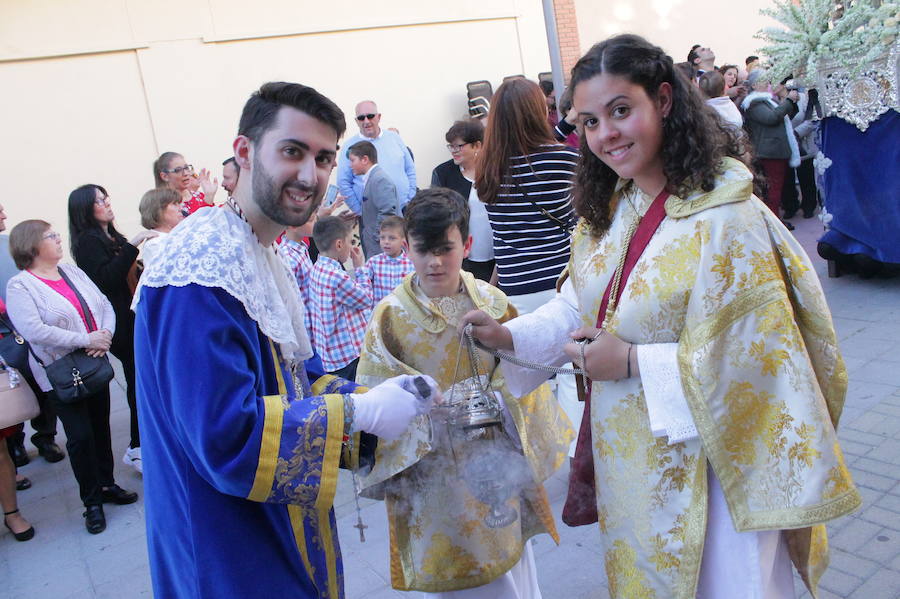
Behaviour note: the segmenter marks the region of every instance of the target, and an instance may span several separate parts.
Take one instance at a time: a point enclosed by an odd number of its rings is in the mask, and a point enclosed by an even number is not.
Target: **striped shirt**
[[[510,158],[510,181],[503,182],[494,202],[485,205],[493,232],[494,251],[499,278],[499,288],[510,296],[522,295],[553,289],[557,279],[568,262],[570,253],[570,236],[566,229],[571,229],[575,219],[571,198],[572,185],[579,156],[577,151],[562,145],[546,145],[541,152]]]
[[[392,257],[382,252],[371,257],[367,262],[361,275],[369,279],[372,288],[375,306],[382,299],[391,293],[402,281],[407,274],[414,272],[414,265],[405,252],[396,257]]]
[[[310,299],[309,303],[313,345],[320,356],[326,372],[333,372],[347,365],[359,356],[372,305],[372,290],[367,278],[360,275],[360,268],[352,276],[345,271],[339,262],[320,253],[310,275]]]

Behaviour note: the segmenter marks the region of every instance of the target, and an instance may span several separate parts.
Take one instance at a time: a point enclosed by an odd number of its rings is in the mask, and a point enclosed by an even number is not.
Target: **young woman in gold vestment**
[[[501,324],[474,310],[462,319],[485,345],[512,350],[521,358],[544,362],[584,364],[592,385],[579,440],[583,469],[573,469],[574,481],[586,483],[585,503],[577,505],[579,485],[570,485],[570,523],[598,522],[610,595],[615,598],[794,597],[791,560],[812,592],[827,564],[826,522],[850,512],[861,503],[844,462],[835,431],[848,381],[817,275],[804,251],[753,192],[753,177],[740,158],[744,152],[662,50],[635,35],[619,35],[594,46],[573,68],[571,82],[582,131],[582,158],[576,178],[575,201],[580,220],[573,235],[571,259],[556,298],[533,313]],[[504,374],[513,394],[525,392],[547,375],[503,364]]]

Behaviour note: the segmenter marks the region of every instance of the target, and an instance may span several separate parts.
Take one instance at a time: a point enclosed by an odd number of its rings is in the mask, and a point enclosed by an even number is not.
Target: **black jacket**
[[[785,126],[784,117],[792,118],[798,111],[797,105],[791,100],[786,98],[777,106],[773,106],[766,99],[759,99],[751,102],[744,111],[745,127],[749,134],[757,158],[782,159],[789,159],[791,155],[791,149]]]
[[[78,267],[82,269],[108,299],[112,305],[116,316],[116,330],[114,335],[112,352],[117,355],[123,351],[133,353],[133,338],[134,316],[130,309],[132,295],[127,282],[127,274],[137,258],[139,250],[130,244],[120,235],[114,240],[110,240],[99,228],[80,233],[75,247],[74,258]]]
[[[462,174],[459,166],[451,159],[435,167],[433,171],[431,183],[432,187],[444,187],[452,189],[461,194],[467,202],[472,185]]]

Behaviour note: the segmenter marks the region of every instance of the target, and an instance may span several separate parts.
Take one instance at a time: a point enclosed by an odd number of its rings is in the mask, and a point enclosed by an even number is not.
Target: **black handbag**
[[[3,337],[0,341],[0,355],[6,363],[20,372],[30,373],[28,355],[29,357],[30,347],[28,343],[14,328],[6,313],[0,313],[0,333]]]
[[[89,356],[84,349],[77,349],[46,365],[35,355],[35,357],[44,368],[48,378],[59,401],[66,403],[75,403],[102,391],[114,377],[114,372],[107,356],[97,357]],[[87,320],[89,332],[97,331],[97,326],[90,310],[79,291],[63,271],[59,269],[60,274],[75,294]]]

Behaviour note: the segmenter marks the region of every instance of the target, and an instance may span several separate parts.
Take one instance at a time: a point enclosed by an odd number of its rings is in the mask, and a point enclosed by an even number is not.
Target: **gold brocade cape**
[[[479,350],[483,367],[491,369],[491,387],[501,393],[515,427],[507,426],[506,431],[520,440],[523,450],[516,457],[530,482],[507,502],[520,516],[509,526],[489,529],[483,522],[488,507],[472,495],[461,474],[464,466],[459,444],[452,451],[438,417],[420,416],[400,439],[390,442],[379,440],[374,467],[361,481],[364,495],[385,500],[389,522],[392,584],[395,589],[440,592],[483,586],[505,573],[520,559],[524,543],[534,535],[546,532],[559,542],[554,521],[543,483],[563,462],[575,432],[546,384],[518,399],[509,394],[499,368],[493,368],[495,358]],[[434,377],[446,398],[453,383],[460,341],[455,320],[422,295],[415,282],[415,275],[408,275],[396,289],[376,306],[367,331],[358,368],[357,381],[370,387],[399,374],[426,374]],[[462,271],[463,291],[453,298],[441,298],[456,303],[456,317],[475,307],[502,321],[515,317],[515,310],[502,292]],[[464,349],[459,364],[458,380],[472,377],[469,359]]]
[[[752,194],[752,176],[740,162],[728,158],[712,192],[697,192],[684,199],[672,196],[666,202],[667,215],[632,272],[608,328],[623,340],[638,344],[678,342],[678,373],[700,438],[672,445],[652,435],[640,378],[593,383],[591,419],[599,524],[611,597],[618,598],[695,597],[707,521],[707,459],[720,480],[736,531],[785,529],[792,560],[813,594],[829,559],[824,522],[853,511],[862,502],[848,473],[835,431],[846,391],[847,376],[820,283],[805,252],[765,205]],[[584,220],[575,229],[568,272],[577,294],[584,325],[594,326],[602,297],[615,268],[629,224],[653,199],[639,194],[634,207],[622,199],[635,190],[621,180],[613,200],[613,225],[599,238],[592,236]]]

